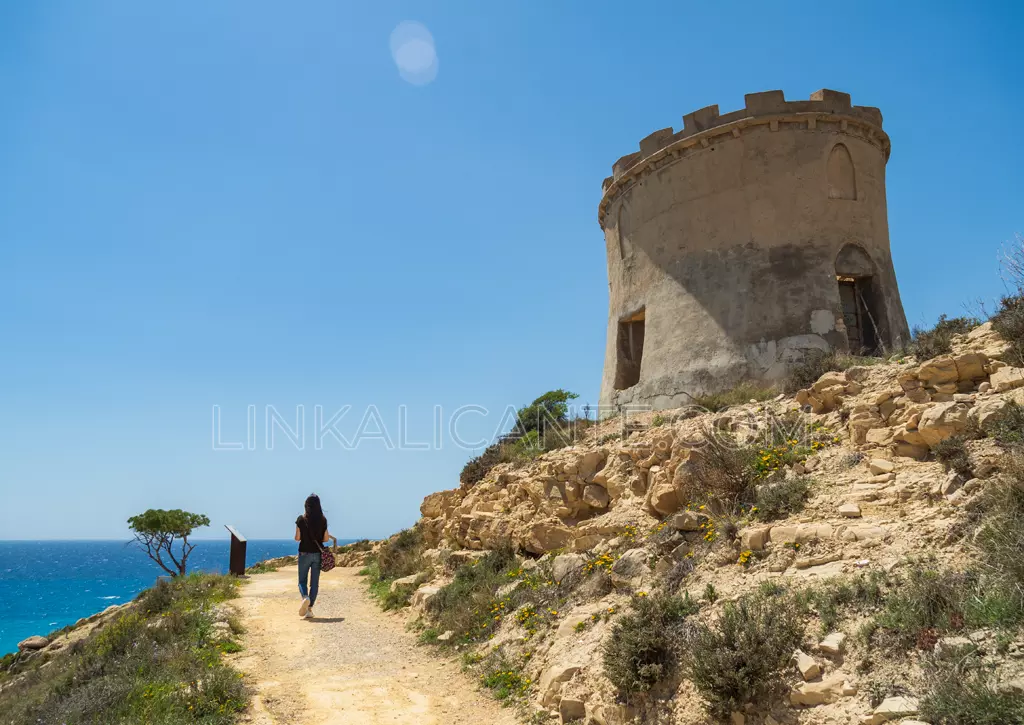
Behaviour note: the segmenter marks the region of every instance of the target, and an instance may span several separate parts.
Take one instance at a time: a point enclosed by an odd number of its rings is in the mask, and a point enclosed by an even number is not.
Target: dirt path
[[[322,576],[315,620],[302,620],[298,615],[297,568],[288,567],[273,573],[254,576],[243,588],[237,606],[247,630],[244,640],[246,649],[233,660],[257,691],[248,721],[257,725],[311,724],[324,725],[477,725],[481,724],[512,725],[516,722],[514,714],[480,692],[456,664],[436,658],[416,644],[414,635],[405,630],[405,617],[384,613],[368,598],[364,581],[351,569],[339,568]]]

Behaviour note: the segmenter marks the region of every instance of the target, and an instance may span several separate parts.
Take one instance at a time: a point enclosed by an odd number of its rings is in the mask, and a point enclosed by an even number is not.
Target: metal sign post
[[[246,554],[247,540],[236,529],[226,524],[225,527],[231,534],[231,542],[229,564],[229,572],[234,575],[241,576],[245,575],[246,565]]]

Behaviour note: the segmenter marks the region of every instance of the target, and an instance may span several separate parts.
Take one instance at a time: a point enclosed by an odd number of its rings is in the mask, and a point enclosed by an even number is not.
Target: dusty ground
[[[487,723],[512,725],[516,720],[513,713],[481,693],[455,663],[439,660],[416,644],[414,635],[406,631],[404,616],[383,613],[368,597],[364,583],[353,568],[338,568],[322,576],[315,620],[302,620],[298,615],[297,571],[295,566],[250,578],[236,604],[248,633],[244,634],[245,651],[235,657],[234,662],[257,692],[248,721],[257,725],[312,723],[319,725],[450,725]]]

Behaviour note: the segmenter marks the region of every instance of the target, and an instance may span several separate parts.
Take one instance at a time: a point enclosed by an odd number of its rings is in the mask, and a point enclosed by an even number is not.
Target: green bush
[[[931,449],[936,460],[943,464],[947,471],[951,470],[965,477],[971,477],[973,465],[966,447],[966,437],[959,435],[954,435],[938,443]]]
[[[933,725],[1024,725],[1024,695],[1018,691],[1000,690],[991,676],[978,668],[977,663],[950,664],[944,663],[927,669],[925,694],[920,701],[920,716]]]
[[[512,549],[507,547],[489,552],[479,559],[468,562],[456,569],[452,582],[443,587],[429,602],[426,614],[431,626],[442,632],[451,631],[460,642],[482,640],[491,633],[503,617],[511,614],[517,602],[510,599],[505,602],[498,602],[497,591],[503,586],[517,580],[522,573]],[[537,585],[532,579],[522,586]]]
[[[954,335],[965,334],[978,325],[979,321],[972,317],[963,317],[949,318],[945,315],[941,315],[933,328],[927,330],[916,326],[912,332],[912,339],[907,351],[922,361],[952,352],[952,339]]]
[[[977,620],[995,619],[994,623],[1014,624],[1024,620],[1024,538],[1024,456],[1015,453],[1005,459],[1003,476],[988,482],[977,505],[981,515],[981,522],[973,541],[978,551],[978,558],[984,574],[985,592],[978,603],[979,611]]]
[[[1011,344],[1011,350],[1014,358],[1014,362],[1018,365],[1024,365],[1024,295],[1018,294],[1005,297],[1001,300],[1000,310],[992,317],[993,329]]]
[[[834,631],[840,623],[844,614],[851,611],[869,611],[883,606],[890,582],[890,577],[882,570],[874,570],[869,573],[859,575],[851,579],[833,579],[798,593],[798,601],[810,609],[820,620],[822,633]]]
[[[703,440],[700,446],[694,448],[686,465],[686,474],[682,477],[680,495],[684,501],[696,503],[711,500],[719,502],[731,511],[743,504],[752,502],[754,487],[761,477],[757,469],[757,451],[754,447],[740,445],[728,435],[703,427],[700,432]]]
[[[545,393],[516,412],[516,425],[511,432],[486,448],[481,455],[473,458],[465,464],[460,474],[460,482],[465,488],[474,485],[484,478],[491,469],[500,463],[519,463],[531,460],[547,452],[568,446],[578,441],[583,431],[591,425],[591,421],[585,418],[569,419],[569,401],[578,398],[578,394],[559,389]]]
[[[378,578],[382,580],[392,580],[414,574],[423,569],[422,560],[422,554],[424,547],[422,533],[418,528],[415,527],[401,531],[382,543],[375,557],[379,572]]]
[[[741,711],[746,703],[768,703],[785,689],[783,674],[789,670],[793,652],[800,644],[803,632],[803,623],[796,604],[782,597],[751,596],[726,604],[719,618],[693,627],[686,636],[684,671],[707,702],[710,713],[715,717],[725,719],[732,711]]]
[[[977,578],[970,573],[920,568],[915,566],[892,587],[886,598],[884,609],[875,619],[876,626],[874,637],[887,648],[899,652],[905,652],[915,648],[927,651],[932,649],[939,635],[962,630],[966,622],[964,605],[969,593],[977,589]]]
[[[687,597],[660,594],[649,596],[635,596],[632,601],[633,610],[617,621],[603,647],[604,673],[627,700],[648,692],[662,684],[671,682],[678,672],[682,653],[684,620],[698,610],[697,605]]]
[[[988,426],[987,435],[995,440],[1000,445],[1009,448],[1018,448],[1024,446],[1024,408],[1015,401],[1010,400],[1007,407],[999,418]]]
[[[249,694],[238,673],[221,661],[220,652],[238,646],[215,638],[210,606],[235,595],[237,581],[227,577],[195,574],[162,583],[139,596],[136,606],[121,613],[87,639],[55,654],[43,670],[39,656],[10,668],[17,677],[7,681],[0,697],[0,723],[139,723],[228,725],[248,706]]]
[[[756,488],[753,512],[756,519],[763,521],[770,521],[780,519],[801,511],[809,495],[813,480],[806,476],[796,476],[789,479],[771,479]]]

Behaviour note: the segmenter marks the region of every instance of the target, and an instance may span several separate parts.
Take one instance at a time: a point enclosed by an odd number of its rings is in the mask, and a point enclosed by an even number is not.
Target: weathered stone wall
[[[851,106],[848,94],[822,90],[809,101],[786,102],[780,91],[747,95],[745,109],[719,117],[716,105],[685,116],[683,131],[661,130],[641,141],[640,152],[619,159],[606,183],[599,216],[606,238],[611,300],[601,405],[646,404],[662,410],[687,404],[690,395],[728,388],[744,380],[779,381],[791,365],[813,350],[849,350],[837,277],[837,259],[871,281],[865,307],[879,343],[888,349],[909,339],[890,254],[885,189],[885,167],[890,149],[878,109]],[[642,311],[645,322],[639,381],[627,388],[618,381],[620,322]]]

